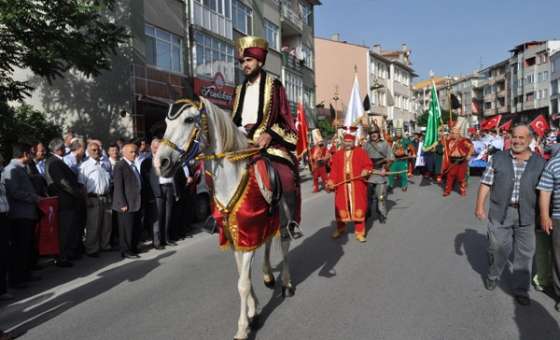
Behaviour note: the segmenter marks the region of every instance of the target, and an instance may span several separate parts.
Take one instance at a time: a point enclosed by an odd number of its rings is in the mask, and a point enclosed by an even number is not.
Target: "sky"
[[[510,57],[509,50],[524,41],[539,40],[560,39],[560,0],[390,0],[321,0],[322,5],[315,7],[315,36],[328,37],[335,33],[340,33],[341,39],[350,42],[370,46],[379,42],[384,50],[399,49],[402,43],[406,43],[412,52],[411,59],[414,68],[419,77],[414,79],[415,82],[428,78],[431,70],[438,76],[470,74],[481,66],[489,66]]]

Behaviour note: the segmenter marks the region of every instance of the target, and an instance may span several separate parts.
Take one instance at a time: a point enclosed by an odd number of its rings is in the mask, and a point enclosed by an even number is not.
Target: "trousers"
[[[376,210],[383,218],[387,216],[386,198],[387,196],[387,187],[386,183],[368,183],[368,199],[369,203],[368,206],[368,211],[372,211],[371,210],[374,206]]]
[[[85,246],[86,253],[90,254],[98,252],[101,250],[107,250],[111,248],[110,244],[112,228],[112,213],[110,201],[109,197],[88,197],[87,202],[87,216],[86,223]]]
[[[358,236],[358,235],[365,236],[365,221],[356,221],[354,222],[355,226],[355,235]],[[337,230],[343,233],[346,229],[346,223],[341,221],[337,221]]]
[[[552,261],[553,265],[552,272],[552,277],[554,289],[556,295],[557,301],[560,301],[560,220],[553,219],[554,227],[552,234]]]
[[[512,207],[508,207],[506,213],[506,217],[503,223],[490,220],[488,226],[488,237],[489,245],[488,249],[489,263],[489,269],[488,278],[492,280],[498,280],[502,273],[513,250],[513,261],[512,290],[515,295],[528,295],[531,280],[532,264],[536,244],[535,229],[535,225],[520,225],[519,210]]]
[[[466,176],[468,168],[468,164],[467,160],[457,164],[451,164],[448,169],[449,169],[447,173],[446,178],[445,193],[449,194],[453,189],[456,180],[459,184],[459,193],[464,194],[466,190]]]
[[[325,186],[327,179],[327,175],[326,166],[321,166],[313,169],[312,175],[313,177],[313,190],[318,192],[319,188],[319,178],[321,179],[323,186]]]
[[[390,169],[391,172],[407,171],[402,173],[398,175],[389,175],[388,178],[388,184],[391,189],[395,186],[395,182],[396,176],[399,176],[400,180],[400,184],[401,188],[405,188],[408,186],[408,163],[407,159],[397,159],[391,164]]]

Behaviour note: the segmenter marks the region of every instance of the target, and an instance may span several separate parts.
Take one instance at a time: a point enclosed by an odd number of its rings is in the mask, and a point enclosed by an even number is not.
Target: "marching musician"
[[[381,138],[381,133],[376,124],[369,131],[370,140],[365,145],[365,149],[370,159],[374,165],[374,169],[380,171],[389,167],[394,159],[394,156],[391,148],[388,143]],[[380,223],[385,223],[387,215],[386,201],[387,193],[387,181],[386,176],[382,176],[377,174],[374,174],[368,178],[368,196],[370,203],[368,209],[368,213],[373,206],[375,206],[378,213]]]
[[[330,155],[324,143],[323,139],[317,139],[316,143],[311,150],[312,175],[313,177],[313,193],[319,192],[319,178],[321,179],[323,187],[326,185],[327,177],[327,164],[329,160]]]
[[[449,195],[453,189],[456,180],[459,184],[459,192],[462,196],[466,196],[466,178],[468,167],[468,163],[474,149],[471,140],[461,136],[459,127],[455,126],[452,129],[448,137],[443,139],[444,149],[444,157],[443,172],[446,173],[446,180],[445,189],[443,195],[444,197]]]
[[[355,147],[355,136],[346,132],[343,139],[343,147],[334,154],[331,165],[331,171],[327,185],[328,191],[335,191],[335,213],[337,224],[336,229],[332,236],[333,240],[339,238],[345,231],[347,222],[354,222],[355,226],[355,236],[358,241],[365,242],[366,238],[365,222],[367,206],[367,178],[373,169],[373,165],[366,152],[362,147]]]
[[[408,138],[403,138],[402,133],[402,129],[398,128],[396,132],[395,138],[392,144],[392,151],[394,155],[395,161],[391,164],[390,171],[396,173],[389,175],[388,180],[388,184],[389,188],[393,188],[395,184],[395,177],[399,175],[400,181],[400,186],[403,192],[407,191],[408,183],[408,160],[415,155],[415,151],[413,146],[411,142]]]

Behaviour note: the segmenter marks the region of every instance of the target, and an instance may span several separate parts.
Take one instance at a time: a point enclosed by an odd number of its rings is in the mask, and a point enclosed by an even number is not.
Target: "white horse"
[[[206,155],[215,155],[234,152],[251,148],[248,140],[244,134],[236,127],[228,113],[201,97],[199,102],[187,100],[180,100],[171,106],[166,119],[167,126],[164,137],[158,151],[155,164],[162,176],[171,177],[184,161],[192,158],[201,151]],[[258,326],[258,302],[253,289],[251,279],[251,271],[255,250],[245,251],[234,248],[234,254],[239,275],[238,288],[241,301],[237,332],[234,339],[247,339],[250,331]],[[206,168],[212,175],[214,188],[213,193],[216,202],[230,202],[238,190],[248,165],[248,159],[232,160],[225,158],[211,158],[205,161]],[[291,281],[287,258],[290,244],[290,239],[286,237],[281,237],[281,246],[283,258],[282,275],[282,296],[292,296],[295,291]],[[270,288],[274,287],[275,282],[270,263],[271,238],[266,243],[263,269],[265,285]],[[268,197],[270,193],[263,193],[263,197]],[[260,185],[263,179],[257,178]]]

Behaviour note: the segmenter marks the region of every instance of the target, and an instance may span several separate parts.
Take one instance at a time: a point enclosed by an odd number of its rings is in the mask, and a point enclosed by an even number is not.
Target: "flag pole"
[[[449,114],[448,127],[449,127],[452,121],[452,111],[451,94],[451,78],[448,83],[448,100]]]

